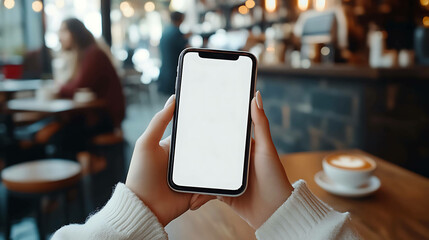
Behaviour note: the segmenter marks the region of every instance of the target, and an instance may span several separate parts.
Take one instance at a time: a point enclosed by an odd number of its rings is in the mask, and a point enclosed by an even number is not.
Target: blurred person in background
[[[182,50],[186,48],[188,44],[188,38],[189,36],[182,33],[179,28],[183,21],[185,17],[184,13],[176,12],[172,12],[170,16],[171,18],[171,24],[164,29],[160,42],[160,50],[162,61],[162,63],[158,80],[158,89],[160,93],[165,95],[166,98],[175,92],[175,86],[176,72],[178,60],[180,54]]]
[[[58,97],[63,98],[75,98],[75,93],[80,92],[86,92],[97,99],[103,101],[103,108],[73,114],[66,122],[62,121],[60,125],[59,130],[49,134],[49,138],[48,142],[55,146],[52,155],[64,157],[73,157],[78,152],[86,149],[88,143],[94,136],[105,133],[113,132],[121,127],[121,124],[125,116],[125,100],[121,83],[113,62],[108,51],[97,43],[94,37],[81,21],[75,18],[71,18],[63,21],[59,31],[59,37],[63,52],[62,56],[69,56],[63,60],[66,67],[62,70],[57,69],[56,89]]]
[[[81,21],[75,18],[70,18],[63,22],[59,32],[59,36],[63,51],[70,52],[74,52],[74,62],[68,63],[75,68],[69,80],[65,81],[59,88],[59,96],[65,98],[73,98],[74,94],[80,89],[84,88],[88,89],[95,94],[97,99],[104,100],[106,105],[106,113],[101,120],[105,123],[105,128],[111,128],[106,130],[111,130],[116,127],[120,127],[121,123],[125,116],[125,103],[123,91],[120,79],[110,58],[100,46],[96,42],[94,37],[84,25]]]

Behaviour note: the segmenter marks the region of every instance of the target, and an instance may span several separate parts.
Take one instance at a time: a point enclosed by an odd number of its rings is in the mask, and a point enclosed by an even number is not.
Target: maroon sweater
[[[95,44],[93,44],[86,49],[76,77],[62,87],[60,91],[60,96],[66,98],[72,98],[75,92],[80,88],[88,88],[96,94],[97,99],[105,100],[107,112],[111,117],[115,126],[120,126],[121,123],[125,116],[125,101],[121,83],[115,69],[107,55]]]

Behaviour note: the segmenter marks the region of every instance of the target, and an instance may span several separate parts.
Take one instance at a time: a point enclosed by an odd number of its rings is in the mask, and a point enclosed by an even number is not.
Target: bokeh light
[[[144,5],[144,8],[146,12],[151,12],[155,10],[155,4],[153,2],[149,1],[150,2],[146,2]]]
[[[250,9],[254,7],[255,7],[255,1],[253,0],[246,0],[245,5],[246,7]]]
[[[276,10],[277,6],[277,1],[275,0],[266,0],[265,3],[265,8],[267,12],[274,12]]]
[[[4,3],[5,8],[10,9],[12,9],[15,5],[15,1],[13,0],[5,0]]]
[[[326,0],[315,0],[315,4],[314,5],[316,10],[319,11],[323,11],[325,8],[326,4]]]
[[[43,9],[43,3],[39,0],[37,0],[32,3],[32,7],[33,11],[37,12],[41,12]]]
[[[298,8],[302,11],[304,11],[308,9],[309,1],[310,0],[298,0]]]
[[[120,4],[120,9],[123,15],[128,18],[133,16],[134,14],[134,8],[128,3],[130,2],[125,1]]]
[[[247,14],[249,11],[249,9],[245,6],[243,5],[239,7],[238,10],[239,13],[245,15],[243,14]]]
[[[422,22],[425,27],[429,27],[429,16],[425,16],[422,21]]]

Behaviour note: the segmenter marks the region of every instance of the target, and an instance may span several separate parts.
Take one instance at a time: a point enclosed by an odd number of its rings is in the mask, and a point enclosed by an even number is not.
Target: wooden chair
[[[91,206],[89,209],[90,210],[103,206],[110,197],[112,192],[113,186],[120,181],[124,181],[125,177],[124,139],[121,131],[117,130],[110,133],[105,133],[97,135],[91,139],[88,151],[78,153],[77,158],[83,168],[85,188],[90,190],[86,194],[89,200],[90,201],[86,203]]]
[[[115,182],[125,180],[125,171],[124,148],[124,143],[125,143],[122,130],[117,129],[110,133],[106,133],[98,135],[92,138],[91,143],[90,151],[96,155],[100,156],[105,158],[107,162],[107,166],[106,170],[111,172],[112,176],[111,176]]]
[[[6,189],[7,197],[2,198],[5,202],[0,203],[3,208],[1,212],[5,223],[5,239],[10,239],[11,221],[10,217],[12,213],[9,207],[11,197],[18,198],[27,198],[34,199],[37,203],[36,211],[37,215],[36,219],[38,231],[39,239],[46,239],[46,234],[44,224],[44,213],[42,207],[42,199],[46,197],[55,196],[61,196],[63,200],[64,219],[64,224],[68,223],[69,219],[68,208],[68,199],[66,195],[71,189],[79,188],[81,194],[80,181],[82,173],[82,169],[79,163],[73,161],[60,159],[45,159],[17,164],[6,168],[1,173],[2,181]],[[80,197],[81,210],[85,208],[82,195]],[[87,214],[82,212],[84,216]]]
[[[5,161],[4,160],[0,158],[0,173],[5,167]]]

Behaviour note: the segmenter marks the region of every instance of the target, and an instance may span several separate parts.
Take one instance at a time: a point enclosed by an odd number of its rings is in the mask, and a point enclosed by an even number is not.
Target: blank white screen
[[[202,58],[195,52],[190,52],[184,55],[177,124],[176,140],[173,170],[173,183],[182,186],[236,190],[241,187],[243,175],[249,102],[251,83],[252,61],[249,57],[241,56],[236,60],[229,60]]]

